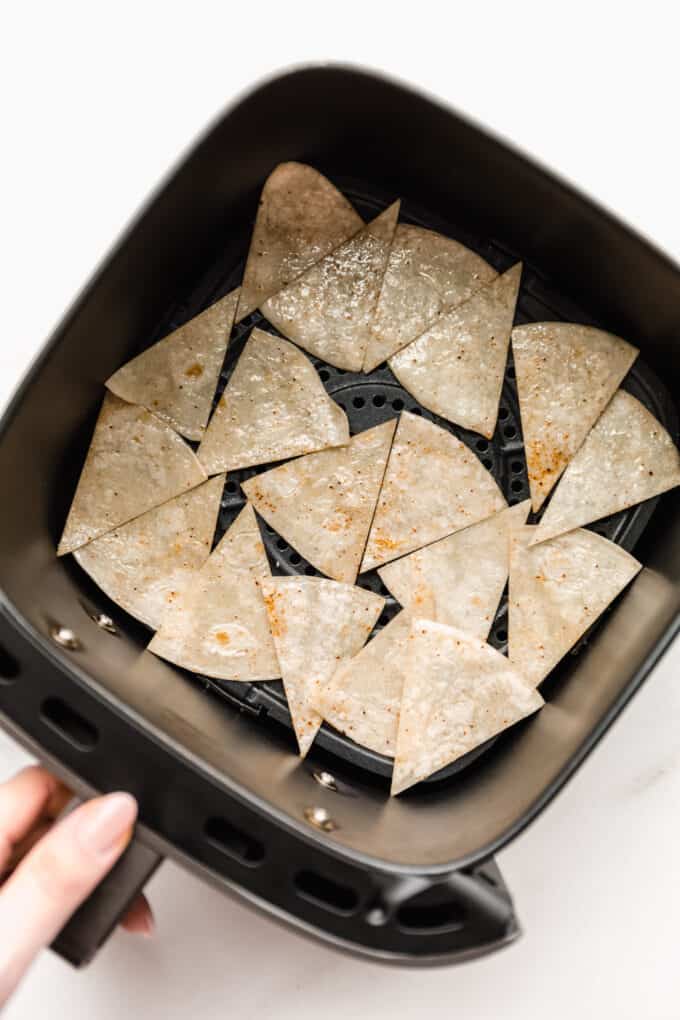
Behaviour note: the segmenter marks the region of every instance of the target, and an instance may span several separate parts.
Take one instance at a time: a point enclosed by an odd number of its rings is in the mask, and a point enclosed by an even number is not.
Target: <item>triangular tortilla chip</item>
[[[521,263],[518,264],[477,292],[464,304],[440,317],[418,338],[389,359],[389,366],[404,388],[416,398],[421,405],[449,420],[489,438],[494,436],[521,273]]]
[[[247,341],[214,413],[197,455],[209,474],[272,462],[326,448],[345,445],[349,442],[349,428],[346,415],[326,392],[316,371],[305,355],[289,342],[255,328]]]
[[[351,239],[311,268],[299,279],[261,305],[261,311],[279,331],[303,348],[332,365],[348,371],[361,371],[370,334],[370,328],[399,212],[399,202],[395,202]]]
[[[357,743],[385,756],[392,757],[395,750],[401,697],[404,678],[402,670],[411,621],[410,614],[401,611],[357,654],[339,667],[328,684],[317,693],[316,704],[324,719],[334,727]]]
[[[507,505],[492,475],[486,470],[473,452],[449,432],[425,419],[407,412],[402,412],[396,433],[361,568],[364,572],[453,533],[504,509]]]
[[[396,423],[392,420],[353,436],[348,446],[307,455],[252,478],[242,484],[243,490],[257,511],[290,545],[319,570],[338,581],[351,583],[355,581],[375,508]]]
[[[122,399],[145,407],[189,439],[200,440],[205,430],[232,328],[239,290],[235,290],[124,365],[106,381],[107,388]]]
[[[383,598],[364,589],[319,578],[298,576],[294,577],[277,577],[262,581],[262,588],[284,686],[301,756],[305,756],[322,722],[322,718],[313,705],[341,662],[357,654],[364,645],[386,602]]]
[[[69,553],[113,529],[203,482],[207,476],[190,447],[165,423],[141,407],[130,404],[109,393],[103,402],[58,549],[59,556]]]
[[[486,643],[455,628],[431,621],[414,619],[407,642],[408,649],[404,664],[404,681],[391,792],[395,795],[447,766],[541,707],[544,700],[508,662],[507,658]]]
[[[193,573],[203,565],[210,554],[225,477],[219,476],[143,514],[139,517],[76,550],[74,556],[81,566],[107,595],[127,612],[154,629],[159,626],[166,608],[186,586]]]
[[[487,639],[508,575],[511,530],[525,523],[530,509],[530,501],[526,500],[491,517],[382,567],[378,572],[384,584],[401,605],[415,616],[434,620],[460,629],[483,640]]]
[[[627,508],[671,489],[680,484],[680,455],[671,437],[652,414],[635,398],[625,391],[619,390],[593,428],[565,471],[537,528],[534,541],[538,543]]]
[[[538,685],[640,570],[641,564],[625,550],[592,531],[579,529],[536,546],[530,545],[537,527],[526,526],[515,530],[512,537],[509,591],[509,659],[531,684]]]
[[[277,678],[280,672],[260,587],[261,580],[272,576],[255,516],[251,507],[246,505],[201,568],[167,608],[158,631],[147,648],[155,654],[179,666],[214,678],[242,681],[253,681]]]
[[[348,201],[328,180],[310,166],[288,161],[277,166],[266,181],[261,196],[244,275],[237,315],[239,321],[352,236],[364,226],[363,221]]]
[[[638,354],[637,349],[620,338],[592,327],[560,322],[543,322],[516,327],[512,333],[512,344],[524,443],[533,509],[538,510],[613,395]]]
[[[364,371],[369,372],[420,335],[441,314],[465,302],[477,290],[494,279],[497,273],[485,260],[458,242],[433,231],[409,224],[399,224],[396,229],[371,331],[371,335],[364,362]]]

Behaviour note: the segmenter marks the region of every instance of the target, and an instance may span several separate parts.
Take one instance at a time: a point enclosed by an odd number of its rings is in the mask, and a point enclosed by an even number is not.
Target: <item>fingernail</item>
[[[78,828],[78,838],[87,850],[100,854],[108,853],[116,847],[125,837],[130,835],[137,815],[137,804],[134,798],[126,793],[114,793],[101,798],[95,803],[86,807],[82,814]]]
[[[152,938],[155,932],[155,923],[151,915],[147,914],[142,919],[140,923],[140,934],[146,938]]]

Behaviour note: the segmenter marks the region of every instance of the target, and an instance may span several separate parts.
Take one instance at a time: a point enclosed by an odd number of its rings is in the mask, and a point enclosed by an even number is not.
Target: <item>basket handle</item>
[[[162,857],[135,837],[109,873],[75,912],[53,941],[51,948],[60,956],[76,967],[80,967],[88,963],[111,934],[135,898],[143,888],[161,862]]]
[[[369,903],[364,915],[365,922],[374,928],[395,924],[400,910],[422,894],[434,888],[441,888],[462,911],[463,924],[454,923],[453,933],[458,929],[457,944],[449,950],[447,955],[450,962],[478,957],[495,950],[517,938],[520,932],[511,897],[495,861],[491,858],[471,869],[433,877],[416,875],[395,877],[383,883]],[[423,939],[428,932],[422,931]]]

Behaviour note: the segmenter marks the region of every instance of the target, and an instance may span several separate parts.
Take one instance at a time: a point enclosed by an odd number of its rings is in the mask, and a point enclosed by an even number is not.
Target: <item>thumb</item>
[[[111,868],[128,844],[137,813],[136,800],[126,793],[115,793],[86,803],[61,820],[28,854],[0,890],[0,1005],[4,1002],[39,950],[50,943],[71,915]]]

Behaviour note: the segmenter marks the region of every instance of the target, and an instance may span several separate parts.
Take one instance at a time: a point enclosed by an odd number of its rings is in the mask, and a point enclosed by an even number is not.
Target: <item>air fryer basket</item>
[[[443,963],[503,945],[518,933],[511,900],[490,857],[525,826],[560,788],[639,685],[678,627],[680,534],[675,493],[595,526],[636,553],[647,568],[548,685],[546,709],[504,736],[461,769],[452,768],[394,801],[387,798],[387,763],[325,728],[305,763],[298,762],[280,684],[240,685],[200,680],[143,652],[149,632],[112,605],[73,562],[55,560],[54,547],[72,494],[106,378],[120,363],[238,283],[260,186],[277,161],[301,158],[329,174],[367,217],[400,195],[404,218],[441,230],[476,249],[501,270],[520,257],[526,263],[517,321],[556,318],[595,322],[638,344],[642,356],[625,383],[676,435],[676,343],[680,322],[680,277],[676,267],[617,222],[548,174],[453,113],[404,87],[356,70],[325,67],[292,71],[262,85],[234,105],[186,158],[130,230],[57,331],[9,407],[0,431],[0,469],[7,480],[0,532],[0,721],[82,793],[123,787],[139,798],[141,822],[136,842],[100,893],[77,914],[60,947],[74,963],[90,956],[161,854],[171,854],[221,888],[230,889],[284,921],[342,947],[386,960]],[[415,405],[384,366],[366,379],[318,364],[326,389],[345,405],[355,432]],[[510,500],[528,495],[511,363],[493,441],[453,428],[490,466]],[[303,572],[307,568],[277,535],[262,530],[276,572]],[[220,524],[226,528],[243,499],[237,472],[226,481]],[[225,365],[225,380],[257,315],[238,328]],[[491,639],[502,648],[506,607],[501,605]],[[377,588],[377,574],[367,574],[362,583]]]

